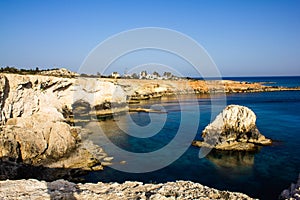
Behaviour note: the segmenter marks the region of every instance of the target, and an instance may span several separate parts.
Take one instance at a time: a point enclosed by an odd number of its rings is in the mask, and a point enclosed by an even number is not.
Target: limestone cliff
[[[80,101],[84,102],[91,108],[108,101],[114,101],[120,103],[125,102],[125,95],[117,93],[120,87],[111,82],[106,82],[95,79],[87,79],[63,78],[51,76],[33,75],[0,74],[0,105],[1,109],[0,120],[1,125],[0,132],[0,158],[6,160],[21,161],[25,163],[36,164],[46,160],[56,160],[66,156],[77,148],[81,138],[81,129],[77,127],[72,127],[67,123],[66,116],[66,110],[72,111],[76,102]]]
[[[257,145],[268,145],[273,142],[269,139],[265,138],[259,131],[256,126],[256,116],[253,111],[248,108],[244,106],[234,105],[229,105],[217,116],[215,120],[204,129],[202,133],[203,142],[197,141],[193,142],[193,145],[198,146],[203,146],[212,147],[219,150],[255,150]]]

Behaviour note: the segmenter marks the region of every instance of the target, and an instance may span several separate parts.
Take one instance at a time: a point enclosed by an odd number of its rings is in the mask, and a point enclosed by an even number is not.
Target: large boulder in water
[[[201,146],[212,147],[219,150],[255,150],[258,145],[269,145],[273,142],[261,134],[256,125],[256,116],[254,112],[248,108],[244,106],[234,105],[229,105],[219,114],[213,122],[206,127],[202,133],[203,142],[198,141],[194,141],[193,145],[197,146]]]

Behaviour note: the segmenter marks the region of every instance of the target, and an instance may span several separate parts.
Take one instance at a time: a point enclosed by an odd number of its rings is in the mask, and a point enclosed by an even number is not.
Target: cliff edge
[[[74,118],[73,110],[81,110],[83,104],[90,110],[96,107],[100,107],[106,102],[114,101],[121,104],[127,100],[121,93],[118,97],[118,91],[120,87],[110,82],[101,81],[97,79],[82,79],[37,75],[28,75],[6,74],[2,73],[0,76],[0,106],[1,110],[0,117],[0,161],[5,162],[13,162],[37,166],[41,165],[46,167],[67,168],[101,169],[101,163],[106,156],[105,152],[99,147],[88,141],[83,140],[87,132],[80,127],[74,125],[74,121],[69,118]],[[9,174],[0,170],[2,173],[0,177],[6,179]],[[79,117],[80,113],[76,113]]]

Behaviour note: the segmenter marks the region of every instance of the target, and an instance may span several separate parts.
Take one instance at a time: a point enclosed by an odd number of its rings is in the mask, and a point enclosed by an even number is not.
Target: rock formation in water
[[[300,198],[300,173],[298,177],[297,183],[292,183],[290,187],[289,188],[284,190],[280,195],[279,199],[282,200],[299,200]]]
[[[121,199],[119,200],[128,199],[150,199],[154,200],[171,199],[201,199],[205,200],[214,199],[229,199],[233,200],[242,199],[247,200],[253,199],[244,194],[235,192],[221,191],[201,185],[201,184],[188,181],[182,181],[170,182],[163,184],[144,184],[140,182],[133,182],[127,181],[121,184],[116,183],[76,184],[63,180],[59,180],[52,182],[39,181],[31,179],[32,180],[19,180],[15,181],[9,180],[0,182],[0,198],[3,199],[60,199],[64,200],[73,199]]]
[[[229,105],[217,116],[215,120],[204,129],[202,133],[203,142],[199,141],[194,141],[193,144],[195,146],[202,146],[214,148],[218,150],[244,150],[249,151],[257,149],[257,145],[269,145],[273,142],[261,134],[257,128],[255,123],[256,121],[256,116],[253,111],[248,108],[244,106],[234,105]]]

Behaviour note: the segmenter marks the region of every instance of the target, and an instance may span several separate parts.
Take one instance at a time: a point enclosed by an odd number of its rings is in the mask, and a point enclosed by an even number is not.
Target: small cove
[[[126,173],[107,167],[102,171],[96,172],[92,172],[85,177],[87,182],[112,182],[137,181],[157,183],[180,180],[188,180],[200,183],[217,189],[241,192],[245,193],[252,197],[263,199],[276,199],[282,190],[290,185],[291,182],[296,180],[300,170],[300,157],[299,159],[300,148],[299,144],[300,140],[300,118],[299,114],[300,110],[300,91],[288,91],[284,92],[227,94],[227,104],[237,104],[246,106],[253,110],[257,116],[257,125],[262,134],[277,141],[275,145],[268,147],[263,147],[258,153],[212,152],[204,158],[198,159],[199,148],[190,146],[182,156],[170,165],[154,172],[142,173]],[[152,102],[145,102],[144,107],[160,103],[168,111],[166,123],[160,132],[152,137],[143,139],[127,135],[117,127],[115,120],[126,125],[126,121],[123,116],[119,116],[113,120],[109,120],[101,122],[99,124],[109,139],[118,146],[129,151],[141,153],[154,151],[162,148],[170,142],[176,135],[180,120],[180,112],[193,112],[194,106],[187,98],[186,103],[180,108],[176,102],[172,99]],[[202,96],[198,100],[198,104],[200,108],[200,120],[196,138],[201,138],[201,132],[210,121],[211,109],[211,102],[209,97]],[[144,126],[150,123],[149,113],[131,113],[130,115],[133,121],[139,125]],[[97,133],[90,135],[94,143],[107,148]],[[154,114],[157,118],[159,123],[160,114]],[[185,134],[190,134],[188,129]]]

